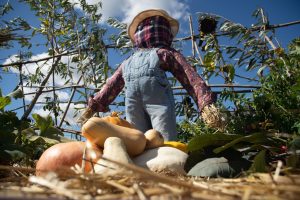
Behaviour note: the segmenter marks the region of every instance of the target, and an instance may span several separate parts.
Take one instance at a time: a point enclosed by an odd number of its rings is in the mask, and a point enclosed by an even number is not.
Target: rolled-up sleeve
[[[200,111],[207,105],[214,103],[216,100],[216,94],[212,92],[210,88],[204,81],[197,72],[186,60],[183,55],[174,49],[170,48],[162,48],[157,50],[157,54],[161,62],[161,68],[166,71],[170,71],[173,75],[181,84],[188,93],[195,101]]]
[[[90,97],[88,102],[88,106],[94,111],[102,112],[106,112],[110,109],[108,107],[114,100],[122,90],[124,86],[125,83],[123,78],[122,73],[123,64],[121,64],[112,76],[108,79],[107,79],[106,83],[102,88],[94,97]]]

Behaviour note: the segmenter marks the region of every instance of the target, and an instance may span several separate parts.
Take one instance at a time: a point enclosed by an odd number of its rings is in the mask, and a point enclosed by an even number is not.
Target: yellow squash
[[[165,141],[164,144],[164,146],[167,146],[176,148],[186,153],[188,153],[187,144],[181,143],[182,142],[172,141]]]

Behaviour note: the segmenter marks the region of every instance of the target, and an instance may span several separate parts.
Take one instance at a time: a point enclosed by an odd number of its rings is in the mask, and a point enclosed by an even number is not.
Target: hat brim
[[[145,19],[149,17],[156,16],[161,16],[165,18],[169,21],[172,35],[175,37],[178,32],[179,28],[179,22],[175,19],[168,15],[168,14],[166,11],[158,9],[150,9],[141,12],[135,16],[130,24],[129,23],[128,30],[128,34],[131,40],[134,41],[134,35],[139,24],[141,22]]]

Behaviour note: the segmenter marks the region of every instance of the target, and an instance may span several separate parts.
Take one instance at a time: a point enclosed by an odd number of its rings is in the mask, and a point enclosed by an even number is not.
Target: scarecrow
[[[172,91],[165,72],[171,72],[175,78],[179,81],[196,103],[200,111],[207,110],[209,116],[209,107],[216,101],[216,96],[205,83],[194,68],[188,63],[182,54],[171,47],[172,41],[178,32],[179,26],[178,21],[171,17],[166,11],[158,9],[150,9],[141,12],[136,15],[128,27],[128,34],[136,49],[134,53],[120,65],[111,78],[109,78],[103,88],[93,97],[89,97],[88,107],[80,117],[79,122],[85,122],[96,112],[107,112],[109,105],[125,87],[125,106],[126,120],[133,124],[135,128],[145,133],[147,130],[152,129],[158,130],[163,136],[166,141],[177,140],[175,112],[175,106]]]

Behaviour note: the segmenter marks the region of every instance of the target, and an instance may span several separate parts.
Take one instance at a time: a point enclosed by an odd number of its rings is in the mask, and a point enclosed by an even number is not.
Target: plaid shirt
[[[169,22],[164,17],[158,16],[155,16],[147,18],[141,22],[138,26],[134,36],[135,47],[142,48],[163,47],[163,46],[167,47],[171,46],[173,38],[173,36],[171,32]]]
[[[157,54],[160,60],[160,69],[171,72],[187,91],[197,104],[200,111],[207,105],[215,102],[216,98],[215,94],[211,92],[210,88],[205,83],[194,68],[189,64],[181,53],[170,47],[173,37],[170,31],[170,27],[168,21],[162,17],[156,16],[145,19],[142,23],[140,23],[134,37],[136,47],[141,48],[148,48],[161,47],[157,50]],[[92,110],[102,112],[107,112],[109,104],[113,101],[122,90],[125,83],[122,74],[123,62],[110,79],[108,79],[101,91],[97,93],[95,97],[90,97],[88,105]]]

